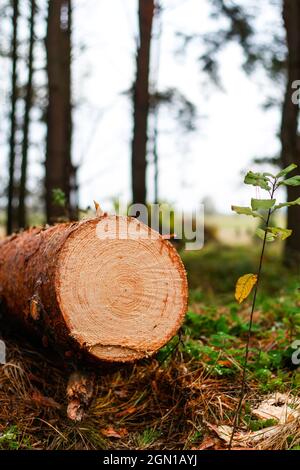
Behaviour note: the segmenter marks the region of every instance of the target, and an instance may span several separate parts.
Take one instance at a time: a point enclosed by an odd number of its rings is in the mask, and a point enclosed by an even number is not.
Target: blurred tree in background
[[[146,204],[146,177],[147,155],[148,127],[148,121],[150,101],[149,86],[150,60],[151,37],[154,12],[154,0],[149,0],[146,2],[143,0],[139,0],[139,9],[138,13],[139,19],[139,33],[138,46],[136,58],[136,77],[134,85],[133,99],[134,111],[134,124],[132,146],[132,189],[133,203]]]
[[[4,125],[7,154],[7,179],[3,181],[1,196],[6,208],[6,225],[8,233],[29,225],[29,215],[38,208],[40,214],[43,206],[44,219],[51,223],[66,217],[74,219],[78,218],[79,194],[77,168],[74,162],[73,140],[74,98],[72,79],[72,70],[74,57],[72,30],[73,10],[77,4],[75,0],[27,0],[23,2],[16,0],[3,0],[0,6],[1,22],[9,25],[9,34],[1,40],[0,55],[8,59],[10,64],[10,75],[5,84],[6,92],[9,96],[9,114]],[[199,62],[202,70],[215,85],[222,87],[222,60],[227,45],[232,42],[239,44],[243,53],[243,68],[248,75],[262,69],[269,80],[269,93],[264,106],[281,108],[282,119],[278,133],[281,143],[281,152],[276,155],[260,156],[257,161],[265,161],[284,167],[293,162],[300,164],[299,125],[299,106],[292,98],[295,91],[294,84],[300,77],[300,8],[298,0],[268,0],[267,4],[271,7],[277,16],[277,27],[261,33],[259,23],[267,5],[253,1],[207,0],[210,23],[194,34],[178,30],[185,52],[190,43],[199,44]],[[160,43],[164,22],[164,12],[171,8],[168,2],[155,0],[138,0],[136,9],[137,25],[135,60],[135,72],[132,89],[127,94],[132,103],[131,174],[132,203],[150,202],[147,192],[147,175],[149,163],[153,163],[154,201],[159,201],[159,163],[162,156],[159,137],[164,131],[159,117],[162,107],[172,114],[184,137],[195,131],[198,111],[191,99],[174,86],[160,85],[158,78],[160,55]],[[295,206],[288,208],[288,225],[294,232],[294,236],[287,240],[285,260],[295,259],[300,252],[300,207]],[[39,150],[43,156],[42,174],[35,177],[36,184],[29,182],[31,163],[29,154],[37,144],[33,127],[38,121],[46,131],[39,143]],[[299,197],[298,187],[288,186],[287,191],[289,201]],[[58,204],[55,196],[59,190],[64,196],[64,204]],[[44,72],[45,81],[34,78]]]
[[[282,150],[281,158],[283,167],[293,163],[300,165],[300,141],[298,129],[299,129],[299,104],[293,100],[294,84],[300,78],[300,3],[294,0],[283,0],[283,16],[288,48],[286,60],[286,90],[282,110],[281,136]],[[287,262],[300,260],[300,207],[289,207],[288,214],[288,225],[293,231],[293,237],[287,240],[286,246],[285,257]],[[294,200],[300,195],[300,191],[298,187],[288,186],[287,191],[288,200]]]

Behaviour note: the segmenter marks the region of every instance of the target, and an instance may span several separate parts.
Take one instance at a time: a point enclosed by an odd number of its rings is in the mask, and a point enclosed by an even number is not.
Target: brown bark
[[[71,0],[50,0],[48,4],[48,20],[46,44],[47,54],[48,98],[47,127],[46,181],[46,204],[47,222],[51,223],[65,217],[75,217],[76,210],[71,203],[72,190],[77,190],[71,187],[71,182],[74,181],[75,169],[72,164],[71,159],[72,124],[71,83]],[[64,192],[66,200],[66,208],[54,203],[53,198],[53,192],[56,188]]]
[[[176,332],[183,320],[186,311],[187,297],[187,285],[185,271],[176,250],[157,233],[152,231],[135,219],[124,217],[104,216],[100,218],[71,224],[60,224],[47,229],[31,229],[18,235],[14,235],[0,242],[0,296],[9,318],[15,319],[22,325],[42,338],[44,344],[50,343],[68,356],[80,354],[98,360],[125,362],[135,360],[152,354],[165,344]]]
[[[148,124],[149,106],[149,87],[150,55],[151,37],[154,9],[154,0],[139,0],[139,46],[137,52],[137,61],[136,78],[134,86],[134,94],[133,98],[134,110],[134,123],[132,147],[132,191],[133,203],[146,204],[146,179],[147,157]]]
[[[22,157],[19,196],[18,221],[18,228],[25,228],[27,220],[26,214],[27,172],[28,161],[29,139],[30,117],[30,112],[32,107],[33,85],[33,74],[34,44],[35,40],[34,33],[36,6],[36,0],[31,0],[30,30],[28,61],[28,79],[26,89],[25,106],[23,130]]]
[[[295,91],[292,87],[293,82],[300,79],[300,2],[297,0],[284,0],[283,5],[283,15],[287,41],[288,50],[287,65],[287,79],[286,90],[282,113],[281,135],[282,151],[281,155],[283,167],[287,166],[292,163],[297,163],[300,167],[300,149],[298,132],[299,104],[293,104],[292,96]],[[293,236],[287,240],[285,250],[285,260],[288,262],[296,258],[300,259],[300,206],[293,206],[288,209],[288,227],[293,230]],[[300,196],[300,187],[287,187],[287,195],[289,201],[294,200]]]
[[[17,72],[18,50],[18,29],[19,7],[19,0],[13,0],[13,9],[12,26],[13,30],[12,43],[12,66],[11,89],[11,102],[10,125],[9,155],[9,178],[7,194],[8,199],[7,208],[7,217],[6,226],[7,234],[11,234],[15,228],[14,205],[15,175],[15,161],[16,157],[15,153],[16,141],[16,114],[17,92]]]

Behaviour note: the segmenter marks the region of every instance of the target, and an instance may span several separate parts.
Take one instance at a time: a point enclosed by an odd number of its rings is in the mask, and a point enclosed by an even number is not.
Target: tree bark
[[[64,353],[66,357],[73,355],[100,361],[128,362],[152,355],[174,336],[183,321],[187,306],[187,282],[184,267],[174,247],[157,233],[133,218],[110,216],[105,215],[99,218],[70,224],[59,224],[47,229],[31,229],[20,234],[9,237],[0,242],[0,298],[9,317],[43,339],[44,344],[50,344]]]
[[[71,189],[71,182],[75,180],[75,169],[72,164],[71,159],[72,125],[71,78],[71,0],[50,0],[48,4],[48,22],[46,43],[47,55],[48,95],[47,132],[46,173],[46,213],[48,223],[52,223],[67,216],[74,217],[75,208],[71,206],[72,192],[76,187]],[[66,208],[56,204],[53,200],[53,193],[54,189],[59,189],[64,193],[66,201]]]
[[[34,49],[34,44],[35,40],[34,33],[35,22],[36,4],[36,0],[31,0],[30,29],[28,61],[28,79],[26,88],[25,107],[23,129],[22,158],[21,169],[21,173],[19,193],[18,223],[18,228],[24,228],[27,222],[26,209],[27,177],[28,156],[29,144],[30,114],[32,106],[33,90],[33,71]]]
[[[151,38],[154,9],[154,0],[139,0],[139,46],[137,52],[137,61],[136,78],[134,86],[134,94],[133,98],[134,112],[134,123],[132,147],[132,191],[133,203],[146,204],[146,179],[147,157],[148,124],[149,106],[149,83]]]
[[[13,0],[13,9],[12,26],[13,30],[12,43],[12,65],[11,88],[11,102],[10,125],[9,155],[9,178],[7,194],[8,199],[7,206],[7,217],[6,226],[7,234],[11,234],[15,227],[14,195],[15,189],[15,163],[16,153],[15,155],[16,147],[16,114],[17,92],[17,72],[18,50],[18,28],[19,6],[19,0]]]
[[[297,0],[284,0],[283,5],[283,16],[286,34],[288,50],[287,63],[287,79],[286,90],[282,113],[281,135],[282,151],[281,155],[283,167],[287,166],[292,163],[297,163],[300,167],[300,150],[298,130],[299,108],[299,104],[293,104],[292,96],[295,91],[292,86],[293,82],[300,79],[300,2]],[[285,247],[285,261],[289,263],[292,260],[300,260],[300,206],[293,206],[288,209],[288,227],[293,230],[293,236],[287,239]],[[299,187],[293,187],[289,186],[287,189],[288,200],[294,200],[300,196],[300,191]]]

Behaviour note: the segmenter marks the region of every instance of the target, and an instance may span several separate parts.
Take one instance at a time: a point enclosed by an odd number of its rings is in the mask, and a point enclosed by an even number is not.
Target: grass
[[[0,449],[199,449],[211,438],[214,448],[223,449],[224,445],[211,430],[211,426],[223,424],[230,425],[238,398],[238,389],[243,361],[250,301],[238,306],[233,295],[236,279],[244,273],[256,271],[258,251],[255,247],[233,247],[211,244],[200,252],[183,253],[183,259],[187,268],[190,286],[189,310],[180,335],[176,337],[154,358],[128,367],[124,367],[110,374],[97,373],[95,398],[82,423],[72,423],[66,417],[66,402],[65,389],[69,370],[59,368],[42,350],[6,337],[9,363],[0,368]],[[240,426],[256,431],[275,424],[269,420],[255,419],[249,410],[266,394],[276,391],[287,392],[299,396],[300,372],[291,362],[293,340],[300,337],[300,280],[298,274],[290,272],[281,266],[278,247],[268,250],[255,316],[248,375],[247,404],[244,406]],[[297,421],[282,427],[281,435],[260,444],[261,448],[276,449],[300,449],[300,426]]]

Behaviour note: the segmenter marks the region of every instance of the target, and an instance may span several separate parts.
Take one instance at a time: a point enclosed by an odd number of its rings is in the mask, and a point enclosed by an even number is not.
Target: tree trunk
[[[18,36],[17,38],[18,30],[19,4],[19,0],[13,0],[13,9],[12,26],[13,30],[12,43],[12,65],[11,88],[11,103],[10,126],[9,156],[9,178],[7,194],[8,199],[7,208],[7,219],[6,224],[7,234],[11,234],[15,227],[14,205],[15,175],[15,164],[16,130],[16,113],[17,91],[17,72],[18,50]]]
[[[300,79],[300,2],[297,0],[284,0],[283,7],[283,15],[286,32],[288,50],[287,65],[287,82],[282,114],[281,134],[282,152],[281,156],[283,167],[287,166],[292,163],[297,163],[300,167],[300,151],[298,131],[299,105],[293,103],[292,96],[295,91],[292,87],[293,82]],[[293,206],[288,209],[288,228],[293,229],[293,236],[287,239],[285,250],[285,261],[289,262],[291,260],[300,259],[300,206]],[[294,200],[300,196],[300,191],[299,187],[293,187],[289,186],[287,189],[288,200]]]
[[[183,321],[187,305],[187,282],[184,267],[177,252],[169,242],[134,218],[110,216],[69,224],[59,224],[47,229],[32,229],[5,239],[0,244],[0,296],[8,317],[17,320],[29,330],[42,337],[45,344],[49,343],[65,353],[66,357],[79,354],[91,359],[121,362],[133,361],[153,354],[174,336]]]
[[[30,117],[30,113],[32,105],[33,87],[33,74],[34,44],[35,40],[34,33],[36,6],[36,0],[31,0],[30,30],[28,62],[28,79],[26,88],[25,107],[23,129],[22,157],[21,170],[21,175],[19,193],[18,223],[19,228],[24,228],[27,223],[26,211],[27,175],[29,140]]]
[[[133,100],[134,108],[134,125],[132,147],[132,191],[133,203],[146,204],[146,179],[147,157],[147,144],[148,136],[147,132],[149,109],[149,84],[150,56],[151,36],[154,11],[154,0],[139,0],[139,46],[137,52],[137,66]]]
[[[55,2],[50,0],[48,5],[48,22],[46,43],[47,55],[48,95],[47,136],[46,177],[46,210],[48,224],[67,216],[74,216],[74,209],[71,205],[71,182],[74,178],[75,170],[71,162],[72,118],[71,91],[71,0],[56,0]],[[66,201],[66,208],[53,202],[53,192],[57,188],[64,193]]]

